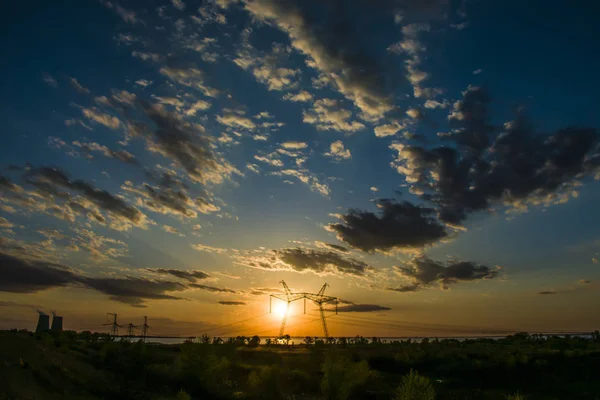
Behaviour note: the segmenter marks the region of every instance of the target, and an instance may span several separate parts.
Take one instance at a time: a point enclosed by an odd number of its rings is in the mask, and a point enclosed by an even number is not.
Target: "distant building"
[[[38,323],[36,328],[36,332],[42,332],[47,331],[50,329],[49,324],[49,315],[46,314],[42,312],[39,312],[39,316]],[[61,322],[61,327],[62,325],[62,320]]]
[[[51,331],[54,332],[62,332],[63,328],[63,318],[64,317],[60,316],[53,315],[53,318],[51,327]]]

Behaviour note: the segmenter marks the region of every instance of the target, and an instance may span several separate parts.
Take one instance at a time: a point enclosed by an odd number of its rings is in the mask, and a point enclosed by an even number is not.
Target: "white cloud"
[[[324,154],[327,156],[329,156],[339,160],[344,159],[350,159],[351,157],[351,152],[347,149],[345,149],[343,142],[340,140],[336,141],[335,141],[330,144],[330,151]]]
[[[292,93],[288,93],[282,97],[284,100],[288,100],[294,102],[307,102],[312,100],[313,98],[312,94],[304,90],[298,93],[294,94]]]
[[[373,192],[378,192],[379,190],[377,187],[373,186],[371,188],[370,186],[370,190]]]
[[[256,127],[255,123],[250,119],[242,115],[235,113],[228,113],[224,115],[217,115],[216,119],[220,123],[227,126],[234,128],[238,127],[239,128],[244,128],[250,130],[255,129]]]
[[[374,128],[375,136],[378,137],[386,137],[394,135],[402,129],[406,128],[406,125],[397,121],[393,121],[392,123],[388,124],[381,125]]]
[[[194,116],[198,110],[203,111],[209,109],[211,106],[211,104],[203,100],[198,100],[189,107],[185,112],[186,116]]]
[[[135,12],[126,10],[117,3],[116,2],[115,10],[118,15],[126,22],[129,22],[134,24],[138,22],[142,22],[142,21],[138,19]]]
[[[178,229],[171,226],[165,225],[163,225],[162,228],[165,232],[176,235],[181,237],[185,237],[185,235],[180,231]]]
[[[408,109],[406,112],[407,115],[414,119],[421,117],[421,112],[420,110],[415,108],[410,108],[412,109]]]
[[[440,102],[433,100],[428,100],[424,103],[424,107],[430,109],[441,108],[445,108],[449,105],[447,101],[441,102]]]
[[[476,75],[481,74],[483,71],[483,69],[477,69],[473,71],[473,74]]]
[[[284,165],[282,161],[278,159],[273,157],[273,155],[264,156],[258,155],[254,155],[254,158],[259,161],[269,164],[275,167],[283,167],[283,165]]]
[[[307,143],[303,142],[292,141],[288,141],[288,142],[281,143],[281,146],[286,149],[294,149],[292,150],[304,149],[308,147]]]
[[[97,108],[94,107],[90,108],[81,108],[82,112],[85,117],[95,122],[103,125],[111,129],[118,129],[121,125],[120,120],[116,117],[105,113],[100,111]]]
[[[332,130],[350,132],[354,132],[363,129],[365,126],[361,123],[357,121],[349,121],[352,115],[351,112],[342,108],[337,100],[324,98],[316,101],[310,111],[304,111],[303,116],[303,122],[316,125],[317,130]]]
[[[279,91],[289,89],[298,85],[294,78],[301,72],[297,69],[285,68],[280,66],[281,62],[288,58],[288,53],[285,47],[274,43],[272,52],[266,55],[259,55],[258,51],[255,49],[246,41],[234,60],[234,63],[243,69],[247,70],[251,70],[257,81],[266,85],[269,91]]]
[[[212,252],[219,253],[219,254],[227,252],[228,250],[224,248],[213,247],[211,246],[200,244],[193,244],[195,245],[191,245],[191,246],[194,250],[206,252]]]

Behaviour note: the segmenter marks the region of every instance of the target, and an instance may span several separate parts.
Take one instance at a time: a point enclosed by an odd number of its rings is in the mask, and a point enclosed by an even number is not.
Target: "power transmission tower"
[[[117,322],[117,314],[115,313],[107,313],[107,316],[111,316],[113,317],[113,321],[110,323],[108,323],[102,324],[106,326],[110,325],[111,327],[110,335],[114,337],[118,336],[118,330],[119,326]]]
[[[142,326],[142,341],[145,342],[148,332],[149,327],[147,323],[147,316],[144,316],[144,323]]]
[[[286,309],[282,318],[282,321],[279,333],[279,337],[284,335],[288,316],[290,303],[297,300],[304,299],[304,314],[306,314],[306,299],[307,299],[318,305],[324,334],[327,339],[329,336],[326,320],[324,312],[323,304],[331,302],[335,302],[335,312],[338,313],[338,298],[336,297],[324,295],[325,290],[329,285],[326,283],[322,286],[318,293],[309,293],[303,292],[295,293],[290,290],[286,283],[282,279],[281,283],[284,289],[285,294],[284,296],[270,295],[270,312],[272,312],[272,299],[275,298],[286,302]]]
[[[130,340],[134,335],[134,328],[138,326],[135,326],[131,323],[130,323],[126,326],[128,327],[127,331],[127,335]]]

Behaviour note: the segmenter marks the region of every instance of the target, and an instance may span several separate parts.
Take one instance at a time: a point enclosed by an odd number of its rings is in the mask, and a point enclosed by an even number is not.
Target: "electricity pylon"
[[[149,327],[147,323],[148,316],[144,316],[144,323],[142,326],[142,341],[145,342],[148,332]]]
[[[304,314],[306,314],[306,298],[318,305],[325,337],[328,338],[329,334],[325,317],[324,312],[323,304],[335,301],[335,310],[337,315],[338,298],[336,297],[324,295],[325,289],[329,286],[326,282],[321,288],[317,294],[303,292],[295,293],[290,290],[286,283],[282,279],[281,283],[284,288],[285,296],[270,295],[270,312],[272,312],[272,299],[275,298],[286,302],[286,309],[283,316],[279,334],[280,337],[284,335],[288,316],[290,303],[297,300],[304,299]]]
[[[134,328],[138,327],[136,326],[131,323],[130,323],[126,326],[128,327],[127,331],[127,335],[130,340],[134,335]]]
[[[117,322],[117,314],[115,313],[108,313],[106,314],[113,317],[113,321],[114,322],[102,324],[106,326],[110,325],[111,327],[111,336],[116,337],[118,334],[118,330],[119,326]]]

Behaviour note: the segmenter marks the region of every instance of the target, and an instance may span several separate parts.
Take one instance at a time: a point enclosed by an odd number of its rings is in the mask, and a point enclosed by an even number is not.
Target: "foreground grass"
[[[460,342],[454,340],[430,341],[423,343],[401,342],[390,344],[368,344],[363,341],[330,345],[294,346],[251,346],[236,342],[227,344],[187,343],[176,345],[157,345],[138,343],[116,342],[104,337],[66,332],[59,336],[0,331],[0,399],[137,399],[161,400],[222,399],[317,399],[337,400],[370,399],[426,400],[441,399],[595,399],[600,399],[600,341],[597,335],[593,340],[577,338],[540,338],[521,334],[502,340],[483,339]]]

